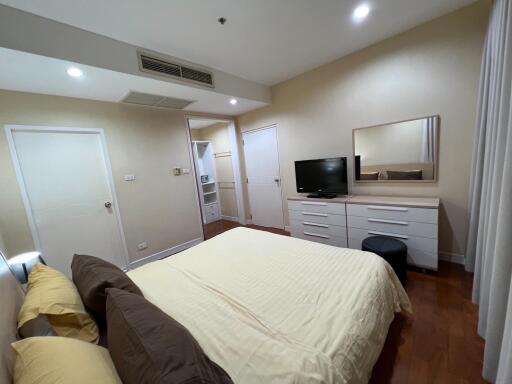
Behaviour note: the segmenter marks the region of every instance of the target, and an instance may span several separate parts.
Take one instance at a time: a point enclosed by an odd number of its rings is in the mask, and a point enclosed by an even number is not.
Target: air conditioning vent
[[[206,84],[213,85],[213,79],[211,74],[194,69],[182,66],[181,68],[182,72],[182,76],[183,78]]]
[[[167,108],[178,109],[182,109],[194,102],[183,99],[175,98],[143,93],[139,92],[130,91],[120,102],[126,103],[142,105],[158,107]]]
[[[194,68],[188,66],[184,66],[178,63],[167,61],[160,58],[148,56],[147,54],[138,52],[139,60],[139,67],[142,72],[168,76],[184,81],[191,82],[210,87],[214,87],[212,73]]]
[[[179,77],[181,77],[180,66],[169,63],[156,59],[148,57],[142,54],[140,57],[142,68],[151,71]]]

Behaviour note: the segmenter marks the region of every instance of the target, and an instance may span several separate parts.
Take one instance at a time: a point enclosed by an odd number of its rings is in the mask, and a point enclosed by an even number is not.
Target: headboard
[[[434,181],[434,163],[428,162],[422,163],[409,163],[397,164],[375,165],[371,165],[361,166],[361,172],[371,172],[380,171],[380,172],[388,170],[396,171],[400,171],[415,170],[421,169],[422,171],[423,180],[429,180]]]
[[[1,305],[0,314],[0,346],[1,350],[0,379],[0,383],[13,383],[12,375],[14,364],[14,352],[10,344],[16,340],[17,329],[17,316],[24,299],[24,292],[20,284],[12,272],[4,256],[0,253],[0,301]]]

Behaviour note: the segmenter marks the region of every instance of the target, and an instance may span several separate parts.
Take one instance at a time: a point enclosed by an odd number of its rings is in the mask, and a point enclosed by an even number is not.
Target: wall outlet
[[[124,181],[134,181],[136,179],[134,174],[126,174],[128,175],[124,175]]]
[[[143,241],[145,242],[143,242],[139,244],[138,245],[138,250],[140,251],[144,250],[148,248],[147,242]]]
[[[183,174],[190,174],[190,169],[186,168],[183,168],[182,170]]]

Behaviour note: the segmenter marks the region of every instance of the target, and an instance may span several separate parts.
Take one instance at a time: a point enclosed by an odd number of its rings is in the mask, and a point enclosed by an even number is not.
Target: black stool
[[[372,236],[363,240],[362,245],[362,250],[375,253],[385,259],[392,267],[402,284],[405,285],[406,281],[407,255],[407,246],[402,241],[392,238],[380,236]]]

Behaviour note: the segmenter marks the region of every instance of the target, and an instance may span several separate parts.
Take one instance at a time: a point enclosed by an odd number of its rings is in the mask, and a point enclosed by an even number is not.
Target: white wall
[[[413,163],[418,163],[422,161],[423,128],[423,119],[413,121],[387,125],[371,128],[361,129],[354,131],[354,139],[355,155],[361,155],[361,166],[390,164]]]

